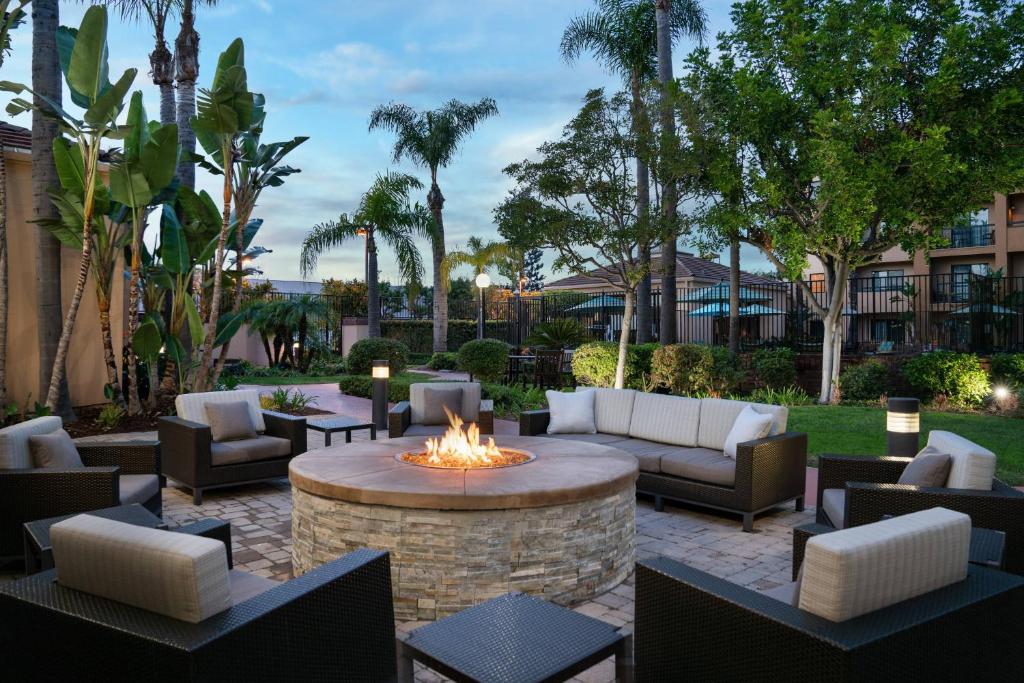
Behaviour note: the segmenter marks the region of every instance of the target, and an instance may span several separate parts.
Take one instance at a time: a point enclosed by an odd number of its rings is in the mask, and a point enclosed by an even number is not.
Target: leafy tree
[[[422,279],[424,269],[421,257],[414,240],[418,236],[435,239],[431,215],[420,204],[410,205],[409,192],[423,187],[419,180],[409,175],[388,172],[378,175],[372,186],[362,197],[359,208],[351,217],[343,213],[338,219],[316,225],[303,241],[300,257],[300,268],[304,277],[315,270],[319,257],[326,252],[352,239],[365,238],[367,254],[368,325],[370,337],[380,337],[380,286],[377,261],[378,250],[377,241],[381,240],[394,251],[402,278],[406,283],[415,287]]]
[[[488,268],[501,266],[507,263],[512,256],[512,250],[507,243],[491,241],[486,243],[476,235],[468,240],[466,249],[454,251],[448,254],[442,262],[442,272],[446,283],[450,278],[451,271],[461,266],[470,266],[474,272],[474,277],[486,273]],[[483,339],[484,320],[485,294],[482,289],[478,289],[478,308],[477,333],[478,339]]]
[[[438,170],[451,164],[459,146],[473,131],[479,122],[499,113],[493,98],[484,98],[470,105],[454,99],[435,110],[418,111],[405,104],[391,104],[378,106],[371,114],[369,125],[370,131],[381,128],[397,134],[392,156],[397,164],[404,156],[417,165],[429,170],[431,178],[430,190],[427,195],[427,205],[433,217],[435,237],[432,241],[433,273],[433,351],[441,352],[447,351],[447,281],[442,275],[442,262],[445,256],[443,209],[445,199],[438,184]]]
[[[136,69],[127,69],[114,85],[108,80],[107,13],[104,7],[92,6],[87,10],[78,31],[61,27],[57,33],[57,44],[61,68],[73,103],[84,110],[81,120],[66,112],[60,104],[21,84],[2,82],[0,88],[18,95],[26,91],[34,95],[43,113],[56,119],[59,129],[77,141],[82,166],[74,165],[74,170],[82,176],[83,191],[81,220],[82,240],[82,254],[78,276],[59,339],[46,400],[47,407],[52,411],[57,411],[71,337],[89,272],[93,242],[91,234],[98,193],[101,204],[107,200],[99,175],[99,157],[101,141],[118,137],[124,132],[118,129],[117,119],[124,105],[124,99],[136,75]],[[15,97],[8,106],[8,112],[14,115],[33,110],[36,105],[20,97]],[[54,139],[53,155],[63,154],[67,149],[61,140]]]
[[[1017,147],[1024,119],[1024,6],[989,0],[943,0],[936,2],[852,0],[839,1],[744,0],[732,9],[734,28],[720,37],[717,61],[704,49],[691,58],[694,78],[701,93],[725,83],[729,129],[748,162],[741,175],[743,194],[750,199],[745,240],[758,247],[774,265],[796,279],[811,255],[823,264],[829,301],[823,303],[801,282],[807,303],[824,324],[823,365],[820,402],[832,401],[840,369],[843,309],[850,275],[860,266],[874,262],[888,249],[898,246],[911,253],[940,243],[936,229],[1024,179],[1024,161]]]
[[[525,277],[525,283],[523,287],[526,291],[537,292],[543,291],[543,283],[545,276],[542,272],[543,264],[542,260],[543,256],[543,250],[534,247],[525,253],[523,261],[523,273]]]
[[[502,235],[516,242],[539,244],[558,253],[553,267],[576,273],[589,272],[626,294],[615,381],[616,388],[624,388],[627,349],[638,284],[650,270],[640,251],[663,238],[657,222],[638,220],[635,178],[631,170],[635,149],[628,98],[621,94],[608,99],[601,90],[592,90],[587,95],[583,108],[565,128],[561,140],[544,144],[538,149],[541,161],[525,161],[508,166],[504,171],[518,183],[510,195],[494,212]]]

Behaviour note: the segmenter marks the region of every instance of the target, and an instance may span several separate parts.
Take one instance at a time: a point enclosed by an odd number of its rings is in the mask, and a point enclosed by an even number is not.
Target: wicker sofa
[[[1024,635],[1024,578],[1012,574],[966,564],[971,524],[963,517],[952,544],[946,534],[929,539],[917,519],[902,546],[855,529],[831,533],[814,540],[830,539],[827,546],[814,547],[800,587],[793,584],[764,592],[754,591],[664,557],[638,562],[636,576],[635,666],[637,681],[696,680],[721,681],[956,681],[961,680],[1024,681],[1024,663],[1015,654]],[[917,515],[963,516],[947,510],[931,510]]]
[[[139,503],[158,516],[162,513],[161,480],[161,451],[159,443],[149,441],[85,444],[75,444],[84,467],[71,469],[53,468],[34,468],[28,449],[28,436],[53,432],[62,429],[62,420],[55,416],[45,416],[0,429],[0,558],[22,557],[24,551],[22,526],[26,522],[115,506],[121,504]]]
[[[493,434],[494,430],[493,401],[481,399],[482,388],[479,382],[421,382],[410,385],[410,400],[396,403],[390,410],[388,416],[388,429],[390,438],[397,438],[403,436],[433,436],[440,435],[448,428],[448,424],[424,424],[426,405],[425,393],[427,389],[442,390],[460,390],[461,394],[459,417],[466,423],[477,423],[482,434]]]
[[[260,409],[259,393],[254,390],[239,390],[228,392],[212,392],[179,395],[175,401],[177,416],[160,418],[158,432],[164,455],[162,462],[164,476],[192,489],[194,505],[202,504],[203,490],[287,477],[290,458],[307,451],[307,431],[305,418]],[[245,401],[250,405],[250,413],[258,434],[256,438],[217,443],[213,440],[210,426],[205,414],[205,404],[211,402],[227,403]]]
[[[654,496],[655,508],[661,511],[665,498],[741,514],[745,531],[752,531],[754,515],[794,500],[797,510],[803,510],[806,472],[807,444],[806,434],[785,431],[788,412],[785,407],[719,399],[695,399],[634,391],[598,388],[581,390],[595,391],[595,420],[597,434],[546,434],[551,417],[548,410],[524,411],[520,418],[520,434],[587,441],[613,446],[637,456],[640,468],[637,491]],[[772,414],[774,419],[770,435],[762,439],[738,444],[735,461],[722,453],[724,442],[737,416],[748,404],[759,412]]]

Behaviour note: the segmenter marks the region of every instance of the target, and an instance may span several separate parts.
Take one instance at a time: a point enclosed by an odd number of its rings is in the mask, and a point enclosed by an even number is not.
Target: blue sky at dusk
[[[567,20],[592,8],[592,0],[349,0],[290,2],[283,0],[223,0],[215,7],[198,9],[197,28],[201,37],[200,86],[209,82],[218,53],[236,36],[244,38],[250,89],[266,95],[268,116],[265,142],[305,134],[311,138],[287,160],[303,170],[281,187],[266,191],[254,215],[266,220],[257,242],[274,251],[258,262],[271,278],[298,279],[298,253],[302,238],[315,223],[352,211],[377,172],[392,168],[414,173],[426,183],[428,174],[407,164],[392,164],[390,133],[366,131],[369,113],[376,104],[394,101],[430,109],[453,97],[469,101],[489,96],[496,100],[501,116],[483,122],[439,180],[446,198],[445,219],[449,249],[472,236],[497,237],[491,211],[512,185],[501,168],[528,156],[545,140],[553,139],[578,108],[582,97],[590,87],[618,88],[620,84],[589,57],[567,66],[559,55],[559,41]],[[159,118],[158,95],[148,76],[152,29],[146,24],[127,24],[112,14],[110,45],[112,79],[131,66],[139,69],[135,87],[143,89],[150,118]],[[361,242],[322,257],[316,277],[362,277]],[[32,29],[26,24],[14,38],[13,53],[4,66],[2,79],[29,82]],[[712,36],[728,26],[729,1],[705,0]],[[77,3],[61,3],[61,23],[77,26],[85,7]],[[388,253],[381,253],[382,277],[397,282],[397,272]],[[200,169],[196,172],[199,186],[213,191],[219,183]],[[691,44],[684,43],[676,47],[677,73]],[[178,29],[176,19],[167,31],[171,45]],[[30,126],[27,114],[10,122]]]

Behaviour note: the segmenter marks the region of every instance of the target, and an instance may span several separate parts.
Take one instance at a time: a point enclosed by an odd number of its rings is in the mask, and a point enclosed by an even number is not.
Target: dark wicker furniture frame
[[[23,553],[23,524],[30,521],[112,507],[120,504],[119,475],[124,474],[146,474],[161,475],[161,450],[159,442],[145,441],[75,445],[85,467],[72,469],[40,468],[0,470],[0,559],[21,558]],[[162,513],[162,489],[143,505],[159,517]]]
[[[278,586],[195,625],[60,586],[52,570],[0,586],[0,643],[0,663],[5,679],[15,681],[42,680],[137,681],[179,683],[187,681],[218,683],[233,681],[389,681],[396,676],[395,630],[388,554],[362,548]]]
[[[845,508],[845,524],[847,528],[880,521],[886,516],[895,516],[937,507],[942,507],[969,515],[973,526],[1005,532],[1004,570],[1024,575],[1024,493],[996,479],[991,491],[921,487],[896,483],[911,458],[891,457],[874,458],[853,456],[824,455],[819,458],[819,474],[817,496],[817,523],[832,527],[822,508],[822,496],[826,489],[846,489]]]
[[[1024,632],[1020,615],[1024,605],[1024,578],[1007,573],[970,565],[967,580],[841,623],[832,622],[767,596],[663,557],[637,563],[636,581],[635,664],[637,681],[691,680],[696,681],[804,682],[837,681],[1024,681],[1024,662],[1016,654]]]
[[[291,442],[291,453],[283,457],[242,463],[213,466],[211,460],[212,434],[209,426],[175,417],[161,417],[158,424],[158,433],[163,449],[163,474],[168,478],[180,483],[192,490],[194,505],[202,505],[203,490],[257,482],[286,477],[290,459],[305,452],[307,447],[307,430],[305,418],[269,411],[262,411],[266,428],[265,434],[286,439]]]
[[[389,438],[402,437],[411,424],[411,407],[409,401],[401,401],[392,406],[388,413],[388,426]],[[481,434],[494,434],[494,425],[493,401],[489,400],[481,400],[477,423]]]
[[[807,437],[804,433],[788,432],[737,445],[736,472],[734,487],[729,487],[669,475],[641,471],[637,483],[637,492],[654,496],[655,510],[662,511],[665,499],[669,499],[742,515],[744,531],[752,531],[754,516],[794,500],[797,512],[803,510],[806,481]],[[546,432],[550,417],[549,410],[523,411],[520,416],[520,435],[543,436]]]

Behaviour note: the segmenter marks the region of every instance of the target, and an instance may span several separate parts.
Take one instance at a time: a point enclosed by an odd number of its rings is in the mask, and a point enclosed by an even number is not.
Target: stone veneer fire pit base
[[[529,592],[565,606],[589,599],[624,581],[635,561],[635,458],[607,446],[541,438],[504,437],[498,445],[532,451],[538,459],[525,465],[491,470],[432,470],[394,460],[393,453],[411,449],[420,440],[407,438],[314,451],[293,460],[293,567],[297,575],[361,546],[390,551],[396,617],[400,619],[436,619],[510,591]]]

